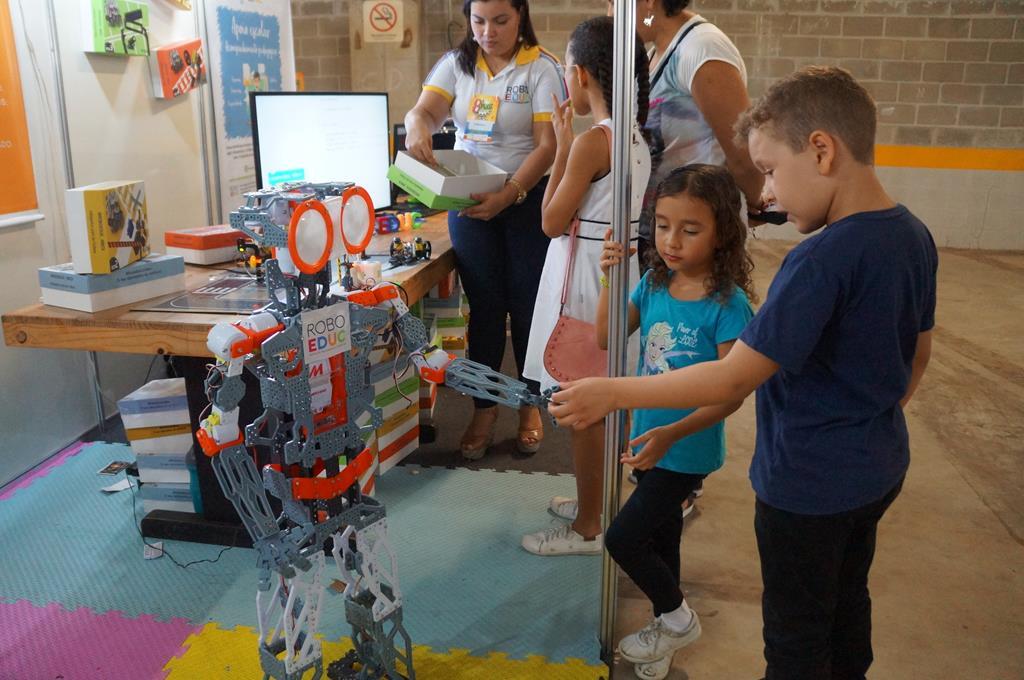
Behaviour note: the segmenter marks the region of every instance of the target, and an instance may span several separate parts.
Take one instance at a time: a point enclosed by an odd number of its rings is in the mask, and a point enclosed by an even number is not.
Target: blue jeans
[[[683,525],[682,503],[702,482],[706,475],[681,473],[656,467],[646,471],[636,470],[637,487],[608,528],[605,538],[605,547],[614,560],[652,602],[655,616],[678,609],[684,598],[680,586],[680,548]]]
[[[469,303],[468,354],[470,359],[500,372],[506,338],[506,319],[510,319],[512,343],[518,377],[526,382],[531,392],[538,393],[540,384],[522,377],[537,291],[550,239],[543,233],[541,225],[541,205],[547,178],[543,178],[528,194],[523,204],[510,206],[488,221],[459,216],[455,210],[448,213],[449,230],[461,282]],[[477,409],[494,406],[492,401],[473,399]]]
[[[873,660],[871,640],[871,603],[868,587],[868,576],[874,555],[878,522],[901,490],[902,480],[881,499],[847,512],[821,516],[794,514],[771,506],[758,499],[755,505],[755,530],[760,557],[764,590],[762,602],[767,680],[863,680]]]

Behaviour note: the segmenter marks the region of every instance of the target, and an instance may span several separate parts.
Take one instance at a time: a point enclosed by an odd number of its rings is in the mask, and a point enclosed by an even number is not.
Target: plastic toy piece
[[[246,205],[231,213],[230,224],[250,236],[256,248],[276,248],[275,257],[263,262],[269,296],[268,306],[237,323],[220,322],[211,330],[206,344],[217,360],[205,383],[211,411],[196,434],[203,452],[210,457],[217,480],[253,541],[258,567],[259,656],[265,679],[298,680],[309,671],[318,679],[324,672],[317,625],[325,614],[325,570],[332,570],[344,585],[344,614],[351,627],[355,652],[327,670],[331,678],[415,678],[411,642],[402,622],[402,598],[395,555],[389,543],[385,507],[363,493],[359,481],[373,465],[373,453],[365,447],[365,437],[383,424],[382,412],[375,405],[367,358],[380,335],[396,336],[423,379],[514,408],[544,404],[547,397],[531,395],[524,384],[474,362],[458,359],[429,344],[424,323],[410,312],[394,284],[385,282],[362,288],[331,286],[333,230],[340,229],[348,255],[368,243],[374,227],[372,205],[359,187],[339,182],[318,184],[291,184],[246,195]],[[258,378],[264,411],[251,424],[239,423],[239,405],[244,395],[242,372],[248,370]],[[430,255],[429,242],[418,239],[401,247],[416,260]],[[342,196],[341,218],[333,221],[324,202]],[[358,196],[366,207],[350,202]],[[271,498],[281,503],[276,513]]]
[[[399,219],[394,215],[387,214],[376,217],[377,233],[382,234],[394,233],[400,230],[401,226]]]

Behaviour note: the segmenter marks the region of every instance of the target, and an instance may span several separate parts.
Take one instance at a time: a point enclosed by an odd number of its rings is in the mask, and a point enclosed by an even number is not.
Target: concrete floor
[[[1024,678],[1024,296],[1024,254],[945,250],[940,254],[939,297],[932,361],[908,412],[913,461],[902,493],[881,523],[871,585],[874,607],[874,665],[868,677],[879,680],[942,679],[1017,680]],[[763,675],[759,566],[752,526],[754,498],[746,475],[754,440],[754,398],[727,421],[728,455],[725,467],[708,478],[697,512],[689,518],[682,547],[684,588],[690,603],[701,616],[704,637],[676,655],[669,679],[753,680]],[[651,615],[649,603],[628,579],[620,576],[616,640],[643,625]],[[754,241],[751,248],[757,266],[755,278],[761,297],[791,244],[777,241]],[[619,662],[612,671],[615,680],[634,677],[631,664]]]

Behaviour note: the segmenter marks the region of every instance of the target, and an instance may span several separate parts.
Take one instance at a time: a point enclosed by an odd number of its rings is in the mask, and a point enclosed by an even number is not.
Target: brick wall
[[[868,87],[879,104],[879,143],[971,147],[1024,147],[1024,0],[695,0],[692,8],[716,24],[736,42],[747,64],[752,98],[758,96],[771,81],[807,64],[834,64],[848,69]],[[349,73],[348,0],[292,0],[297,69],[304,72],[308,89],[349,89],[351,81]],[[584,18],[605,12],[606,0],[535,0],[530,10],[542,45],[562,57],[570,30]],[[464,32],[460,0],[451,0],[453,26],[448,26],[447,0],[422,0],[423,62],[427,69],[449,45],[449,32],[456,43]]]

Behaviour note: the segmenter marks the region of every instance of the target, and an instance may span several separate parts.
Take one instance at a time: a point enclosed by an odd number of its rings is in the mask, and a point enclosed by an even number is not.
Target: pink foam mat
[[[45,476],[64,463],[69,458],[79,453],[88,443],[79,441],[60,451],[30,470],[0,488],[0,501],[7,499],[20,489],[28,488],[38,479]]]
[[[98,614],[85,608],[69,611],[57,604],[38,607],[26,601],[0,604],[0,678],[17,678],[21,680],[49,680],[55,678],[101,678],[105,680],[146,680],[165,677],[164,665],[172,658],[184,652],[183,644],[187,637],[201,629],[180,618],[161,623],[147,614],[131,619],[116,611]]]

